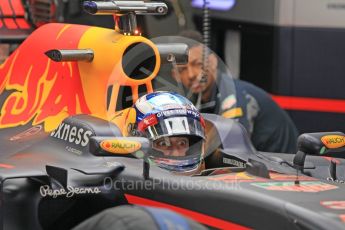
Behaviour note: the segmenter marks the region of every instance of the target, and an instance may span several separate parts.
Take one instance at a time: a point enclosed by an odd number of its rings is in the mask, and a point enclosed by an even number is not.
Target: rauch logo
[[[340,135],[326,135],[328,136],[323,136],[321,139],[322,143],[329,149],[333,149],[340,148],[344,146],[345,146],[345,137]]]
[[[100,145],[102,149],[108,152],[109,152],[117,154],[127,154],[132,153],[140,149],[141,148],[141,144],[140,142],[124,140],[104,140],[106,141],[102,141]]]

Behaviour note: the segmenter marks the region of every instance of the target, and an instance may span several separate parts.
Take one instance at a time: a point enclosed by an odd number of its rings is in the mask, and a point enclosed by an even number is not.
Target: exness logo
[[[82,128],[78,128],[65,123],[61,123],[57,129],[50,134],[50,136],[79,145],[83,146],[84,147],[89,143],[89,139],[90,137],[93,133],[89,130],[85,130]]]

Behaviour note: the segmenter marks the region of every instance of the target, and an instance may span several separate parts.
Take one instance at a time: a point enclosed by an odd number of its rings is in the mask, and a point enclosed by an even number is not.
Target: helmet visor
[[[204,139],[204,129],[200,121],[194,118],[185,116],[177,117],[173,117],[162,119],[155,119],[151,117],[151,125],[144,128],[143,125],[139,125],[140,131],[144,131],[147,138],[152,140],[156,140],[163,137],[176,136],[184,135],[189,136],[196,136],[200,137]],[[141,122],[145,123],[145,119]]]

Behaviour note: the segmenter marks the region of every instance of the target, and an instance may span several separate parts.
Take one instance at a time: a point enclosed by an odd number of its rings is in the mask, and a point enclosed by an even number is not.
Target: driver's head
[[[202,116],[188,99],[174,92],[165,92],[161,91],[147,94],[138,99],[133,107],[136,111],[136,123],[131,134],[136,135],[144,136],[151,140],[152,146],[152,150],[150,154],[150,159],[160,167],[174,172],[178,172],[188,174],[192,174],[199,171],[203,160],[205,134],[204,130],[205,124]]]
[[[158,151],[162,152],[164,156],[183,157],[187,155],[187,152],[189,148],[189,137],[187,136],[172,136],[170,137],[162,137],[158,139],[153,141],[152,146],[156,151]]]

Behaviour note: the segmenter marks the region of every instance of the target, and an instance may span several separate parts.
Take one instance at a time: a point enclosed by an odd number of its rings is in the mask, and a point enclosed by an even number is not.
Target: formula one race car
[[[150,3],[139,1],[85,1],[84,9],[93,14],[108,13],[115,15],[116,30],[69,24],[47,24],[34,31],[0,67],[0,122],[1,228],[6,229],[68,229],[104,209],[130,203],[167,208],[191,218],[209,227],[223,229],[345,229],[345,160],[333,153],[342,150],[345,145],[345,135],[340,132],[304,134],[299,137],[297,154],[268,153],[255,151],[244,128],[237,121],[210,114],[204,114],[206,125],[206,170],[193,177],[176,175],[148,163],[147,158],[151,150],[149,140],[143,137],[127,137],[124,119],[129,111],[124,108],[125,95],[120,94],[125,89],[131,89],[130,102],[137,101],[140,91],[153,92],[152,80],[156,77],[162,63],[174,61],[184,63],[187,59],[188,48],[183,44],[156,44],[141,36],[136,27],[135,14],[164,14],[167,10],[166,5],[158,2]]]

